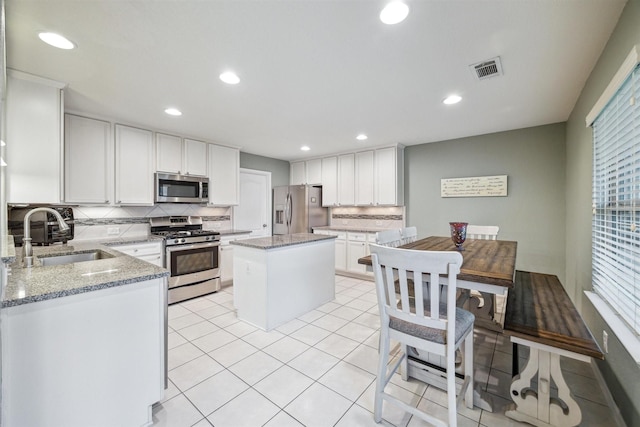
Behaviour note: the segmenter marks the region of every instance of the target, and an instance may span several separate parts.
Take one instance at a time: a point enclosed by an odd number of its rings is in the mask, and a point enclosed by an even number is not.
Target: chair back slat
[[[492,240],[496,240],[499,230],[499,226],[468,225],[466,232],[466,237],[472,239]]]
[[[455,307],[456,277],[460,270],[463,258],[459,252],[447,251],[425,251],[386,247],[381,245],[370,244],[372,259],[382,321],[388,321],[390,316],[410,322],[442,330],[447,329],[447,334],[455,328],[447,328],[447,318],[455,318]],[[448,284],[446,294],[447,314],[441,318],[441,305],[442,301],[440,285],[441,277],[446,277]],[[425,315],[424,304],[424,287],[427,283],[429,290],[428,315]],[[413,286],[415,298],[411,300],[409,292],[409,286]],[[399,296],[396,292],[396,281],[399,288]],[[408,280],[412,276],[414,280]]]

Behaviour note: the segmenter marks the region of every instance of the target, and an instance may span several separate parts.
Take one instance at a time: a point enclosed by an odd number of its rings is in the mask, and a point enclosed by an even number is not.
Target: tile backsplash
[[[208,229],[224,230],[232,228],[231,207],[211,207],[189,204],[163,204],[145,207],[134,206],[124,207],[80,206],[73,207],[75,223],[74,236],[75,241],[100,239],[121,237],[122,238],[145,236],[149,234],[149,218],[176,215],[202,216],[203,220],[203,228]]]
[[[330,225],[335,226],[359,227],[368,228],[401,228],[405,226],[405,207],[340,207],[338,208],[331,208]]]

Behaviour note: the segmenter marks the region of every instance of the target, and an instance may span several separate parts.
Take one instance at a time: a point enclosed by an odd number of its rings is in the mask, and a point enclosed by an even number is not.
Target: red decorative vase
[[[463,222],[450,222],[450,228],[452,241],[453,241],[458,251],[463,251],[464,249],[462,246],[466,239],[466,230],[469,223]]]

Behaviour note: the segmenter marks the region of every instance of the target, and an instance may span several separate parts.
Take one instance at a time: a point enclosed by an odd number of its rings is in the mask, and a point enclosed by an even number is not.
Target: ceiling
[[[583,86],[615,26],[626,1],[620,0],[407,0],[411,12],[404,22],[389,27],[377,18],[385,2],[377,0],[177,0],[169,1],[147,0],[6,0],[7,63],[8,67],[66,83],[65,110],[188,137],[239,147],[245,152],[286,160],[291,160],[398,143],[411,145],[566,121]],[[504,75],[478,82],[468,65],[500,56]],[[77,44],[77,49],[65,52],[42,43],[36,34],[41,31],[59,32]],[[238,85],[226,85],[217,77],[230,68],[242,79]],[[447,106],[441,101],[452,92],[464,97],[459,104]],[[177,107],[184,115],[172,118],[163,112],[166,107]],[[364,142],[354,139],[361,132],[370,137]],[[312,149],[306,153],[299,150],[304,144]]]

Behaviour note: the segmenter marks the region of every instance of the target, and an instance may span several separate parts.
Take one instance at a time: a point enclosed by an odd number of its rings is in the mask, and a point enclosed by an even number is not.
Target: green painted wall
[[[640,426],[640,368],[629,355],[619,341],[584,295],[583,290],[592,290],[591,261],[592,147],[592,129],[585,126],[585,118],[603,92],[634,45],[640,43],[640,0],[629,0],[611,37],[586,83],[567,123],[567,136],[566,195],[567,203],[566,222],[567,226],[566,265],[566,277],[565,286],[569,295],[573,298],[597,341],[602,345],[602,330],[609,332],[609,351],[604,362],[597,362],[627,426]]]
[[[517,268],[529,271],[543,272],[557,275],[562,280],[565,268],[565,174],[565,125],[563,123],[407,147],[405,147],[405,197],[407,209],[407,225],[417,226],[421,237],[432,235],[449,235],[449,221],[463,221],[480,225],[496,225],[500,226],[499,239],[518,241]],[[491,175],[508,175],[508,197],[444,198],[440,197],[440,179],[445,178],[484,176]]]
[[[260,156],[242,152],[240,152],[240,167],[242,168],[266,171],[270,171],[272,174],[271,179],[272,187],[280,186],[289,184],[289,180],[290,166],[289,162],[272,158]]]

